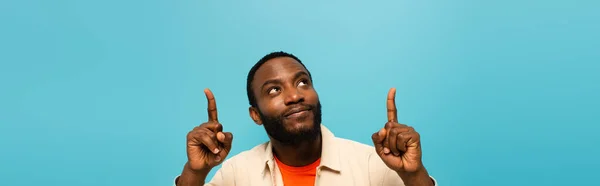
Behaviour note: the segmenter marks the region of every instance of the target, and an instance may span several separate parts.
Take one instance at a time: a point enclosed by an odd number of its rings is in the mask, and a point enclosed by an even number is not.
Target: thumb
[[[373,133],[372,138],[375,149],[377,153],[377,154],[382,155],[384,150],[383,150],[384,148],[383,143],[386,136],[386,132],[384,127],[377,132]]]
[[[232,144],[233,136],[231,132],[220,132],[218,133],[217,134],[217,138],[219,142],[223,144],[224,149],[228,151],[226,152],[229,152],[232,146]]]

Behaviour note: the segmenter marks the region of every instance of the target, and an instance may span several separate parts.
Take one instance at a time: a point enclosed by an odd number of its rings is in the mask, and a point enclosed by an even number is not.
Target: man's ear
[[[260,117],[260,113],[259,115],[257,108],[250,106],[249,108],[249,112],[250,116],[254,122],[258,125],[262,125],[262,121]]]

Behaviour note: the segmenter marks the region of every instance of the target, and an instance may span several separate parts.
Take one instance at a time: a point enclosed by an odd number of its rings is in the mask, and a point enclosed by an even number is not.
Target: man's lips
[[[307,110],[303,110],[303,111],[296,112],[285,117],[288,118],[294,118],[302,116],[305,114],[308,114],[308,111]]]
[[[311,108],[305,107],[307,108],[294,108],[287,112],[286,113],[284,116],[287,118],[294,117],[303,116],[301,115],[307,114],[310,109]]]

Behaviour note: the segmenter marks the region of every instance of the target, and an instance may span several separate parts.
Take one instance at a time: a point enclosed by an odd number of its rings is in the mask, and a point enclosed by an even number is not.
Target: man
[[[321,105],[316,91],[312,85],[313,81],[310,73],[298,58],[285,52],[275,52],[265,56],[255,64],[248,74],[247,83],[247,93],[250,104],[249,115],[256,124],[263,125],[269,137],[270,141],[243,152],[223,162],[222,166],[207,185],[296,185],[300,186],[317,185],[381,185],[432,186],[437,184],[430,176],[421,161],[420,135],[411,127],[398,123],[395,102],[395,88],[390,89],[387,98],[387,123],[382,122],[382,129],[372,135],[374,147],[345,139],[335,137],[328,129],[321,124]],[[185,165],[182,174],[176,180],[177,186],[205,185],[206,178],[211,169],[221,163],[227,156],[231,148],[233,136],[230,132],[223,132],[223,126],[218,122],[216,102],[214,96],[210,90],[206,88],[205,93],[208,100],[209,121],[193,129],[187,136],[187,151],[188,161]]]

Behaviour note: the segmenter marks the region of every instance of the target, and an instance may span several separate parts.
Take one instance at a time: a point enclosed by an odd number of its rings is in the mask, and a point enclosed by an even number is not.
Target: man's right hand
[[[220,164],[227,156],[231,149],[233,135],[229,132],[222,132],[223,126],[218,121],[217,109],[214,96],[209,89],[205,89],[204,92],[208,101],[208,121],[196,127],[187,134],[187,153],[188,161],[180,178],[177,185],[189,185],[187,184],[179,184],[180,183],[189,183],[193,182],[198,183],[203,183],[206,176],[212,168]]]
[[[187,136],[187,153],[189,166],[193,171],[209,170],[221,163],[227,156],[230,151],[233,137],[231,133],[227,132],[222,132],[223,126],[218,121],[216,102],[213,93],[208,89],[204,89],[208,103],[208,122],[204,123],[190,131]]]

